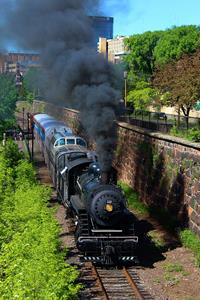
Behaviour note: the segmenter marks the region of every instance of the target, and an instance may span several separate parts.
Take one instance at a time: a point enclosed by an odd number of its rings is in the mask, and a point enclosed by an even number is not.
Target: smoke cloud
[[[93,36],[93,32],[90,19],[88,16],[99,10],[100,5],[103,1],[91,0],[19,0],[13,2],[12,0],[12,10],[7,8],[5,31],[6,29],[6,36],[12,38],[23,49],[37,51],[41,54],[41,59],[45,74],[46,94],[47,99],[60,104],[72,105],[80,110],[81,121],[88,134],[97,143],[97,152],[102,169],[105,171],[109,169],[111,165],[116,141],[116,132],[114,124],[120,94],[115,88],[116,76],[112,66],[91,47]]]

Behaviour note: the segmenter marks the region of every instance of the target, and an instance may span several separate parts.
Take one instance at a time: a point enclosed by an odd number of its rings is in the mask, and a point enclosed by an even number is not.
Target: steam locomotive
[[[82,138],[73,134],[72,130],[63,123],[46,114],[36,114],[33,118],[34,133],[43,154],[59,198],[65,206],[72,212],[76,226],[75,237],[77,247],[82,254],[83,261],[90,261],[104,265],[110,265],[128,262],[133,262],[137,260],[136,255],[136,249],[138,241],[138,236],[136,236],[134,227],[135,219],[134,215],[127,209],[127,203],[123,193],[120,188],[116,185],[116,172],[114,168],[108,173],[101,172],[96,153],[88,150],[86,141]]]

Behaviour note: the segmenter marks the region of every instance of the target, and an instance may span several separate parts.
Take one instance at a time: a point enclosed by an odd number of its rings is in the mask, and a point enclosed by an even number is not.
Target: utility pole
[[[22,122],[22,127],[24,133],[24,125],[25,119],[24,121],[25,115],[25,108],[23,106],[22,111],[23,116],[21,117],[23,117]]]
[[[34,155],[34,125],[32,116],[31,114],[31,117],[29,113],[30,119],[31,132],[32,136],[32,145],[31,150],[32,148],[31,154],[31,158],[33,163]]]
[[[127,78],[128,72],[126,71],[124,71],[124,75],[125,87],[125,92],[124,96],[125,104],[125,109],[127,106]]]

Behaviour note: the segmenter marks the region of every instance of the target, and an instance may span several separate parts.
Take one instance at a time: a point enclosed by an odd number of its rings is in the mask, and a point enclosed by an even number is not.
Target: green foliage
[[[21,154],[18,150],[18,147],[16,143],[12,143],[14,142],[11,140],[7,140],[6,143],[5,147],[1,147],[0,150],[0,154],[1,152],[2,158],[6,161],[6,165],[9,167],[13,167],[17,165],[20,159],[21,160],[24,156],[22,152]]]
[[[137,82],[135,89],[130,91],[127,98],[128,102],[132,104],[136,110],[142,110],[144,111],[148,109],[148,107],[154,103],[158,95],[157,91],[155,89],[151,88],[149,84],[147,82],[141,81],[139,82]]]
[[[174,272],[182,272],[184,270],[183,266],[178,263],[168,263],[164,265],[164,270],[167,272],[171,272],[169,273]]]
[[[189,129],[187,133],[187,135],[188,139],[194,142],[200,142],[200,130],[195,128],[191,128],[193,129]]]
[[[17,89],[16,89],[14,77],[10,75],[1,74],[0,77],[0,122],[3,123],[7,120],[13,119],[14,117],[14,113],[16,105],[17,97]]]
[[[146,32],[142,34],[133,35],[127,39],[126,39],[125,43],[129,53],[125,58],[125,61],[127,65],[129,70],[130,70],[141,80],[147,80],[152,73],[154,68],[154,55],[153,57],[154,50],[163,33],[164,32],[158,31],[154,31],[156,32]]]
[[[45,80],[40,78],[41,76],[41,70],[37,68],[33,67],[28,70],[29,71],[25,74],[24,79],[24,84],[25,90],[29,92],[30,93],[25,96],[28,98],[24,100],[28,100],[30,102],[34,99],[41,95],[39,95],[39,91],[41,92],[40,88],[39,88],[41,84],[40,85],[41,80]]]
[[[24,82],[23,84],[19,91],[18,100],[21,101],[27,101],[27,102],[32,104],[33,101],[35,97],[34,98],[34,93],[28,90],[28,89],[25,84]]]
[[[165,31],[146,32],[142,34],[133,35],[125,40],[126,47],[129,53],[125,58],[125,62],[129,71],[131,75],[130,78],[138,79],[147,81],[155,69],[155,66],[162,66],[172,60],[176,60],[180,58],[184,53],[190,53],[196,51],[200,46],[200,31],[199,27],[190,25],[188,26],[174,27]]]
[[[198,142],[199,144],[200,140],[200,130],[196,128],[192,128],[187,130],[186,132],[186,130],[182,131],[184,130],[179,130],[177,126],[173,126],[171,130],[170,129],[170,134],[174,136],[183,138],[193,142]]]
[[[148,208],[145,204],[140,201],[137,193],[133,191],[133,189],[129,186],[126,184],[122,182],[118,182],[119,185],[123,191],[128,202],[129,207],[135,211],[136,213],[143,214],[148,214]]]
[[[16,177],[15,182],[16,186],[19,186],[22,181],[24,185],[25,183],[25,182],[33,184],[36,183],[36,173],[32,165],[27,160],[23,160],[16,166],[15,171],[15,175]]]
[[[193,53],[200,48],[200,29],[196,26],[189,25],[189,26],[174,27],[165,31],[146,32],[142,34],[134,35],[124,41],[129,52],[125,59],[126,67],[128,71],[128,100],[136,105],[137,109],[141,109],[146,108],[150,104],[157,107],[158,106],[167,104],[176,105],[178,104],[183,111],[185,115],[189,115],[189,111],[199,98],[199,83],[197,79],[200,75],[194,76],[194,73],[199,71],[199,65],[195,72],[194,70],[195,66],[192,70],[193,63],[189,62],[190,69],[183,60],[181,69],[180,67],[180,63],[176,66],[170,65],[165,73],[162,72],[163,67],[167,64],[178,60],[185,54]],[[148,86],[141,88],[137,87],[138,82],[146,82],[147,86],[150,81],[153,81],[155,87],[159,88],[160,92],[154,90],[152,87]],[[158,84],[154,82],[154,77],[158,77]],[[175,74],[178,73],[178,69],[180,74],[174,79]],[[153,97],[156,101],[152,102]],[[159,72],[155,71],[160,68]]]
[[[163,237],[160,231],[158,230],[152,230],[148,232],[147,235],[153,242],[156,247],[157,248],[161,251],[165,251],[167,248],[168,250],[166,242]]]
[[[155,64],[158,66],[162,66],[171,61],[172,60],[178,60],[184,53],[188,53],[195,52],[199,47],[200,49],[200,31],[199,27],[191,25],[187,26],[184,26],[176,27],[169,29],[163,34],[162,35],[154,50],[154,52]]]
[[[14,165],[11,157],[4,152],[8,151],[4,148],[0,152],[0,165],[1,169],[0,176],[0,203],[1,207],[0,214],[0,299],[47,299],[76,299],[80,286],[74,284],[78,274],[76,270],[64,262],[64,252],[61,253],[58,235],[59,235],[59,228],[53,214],[55,211],[48,208],[47,203],[50,196],[50,189],[43,186],[38,185],[35,178],[35,172],[31,164],[24,160],[20,160],[20,154],[16,152],[18,156],[17,160]],[[13,150],[14,146],[10,144],[9,148],[10,154]]]
[[[187,229],[183,231],[180,234],[181,241],[183,245],[184,246],[190,249],[191,249],[195,256],[197,266],[200,267],[200,240],[191,230]]]

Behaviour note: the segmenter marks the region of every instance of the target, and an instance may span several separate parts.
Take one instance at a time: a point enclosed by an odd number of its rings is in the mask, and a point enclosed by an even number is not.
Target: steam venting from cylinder
[[[16,45],[24,50],[35,51],[41,53],[41,61],[45,75],[40,80],[46,96],[47,100],[55,103],[73,107],[80,110],[80,114],[81,122],[91,140],[95,141],[100,164],[103,171],[109,170],[112,163],[113,155],[116,143],[116,129],[114,123],[118,106],[119,100],[121,96],[119,92],[115,87],[118,83],[118,79],[112,66],[100,55],[96,53],[96,49],[93,49],[92,44],[94,33],[92,29],[92,19],[87,16],[97,14],[98,8],[102,1],[91,0],[8,0],[4,3],[10,2],[9,9],[7,4],[7,14],[4,18],[4,32],[6,29],[6,35],[15,40]]]

